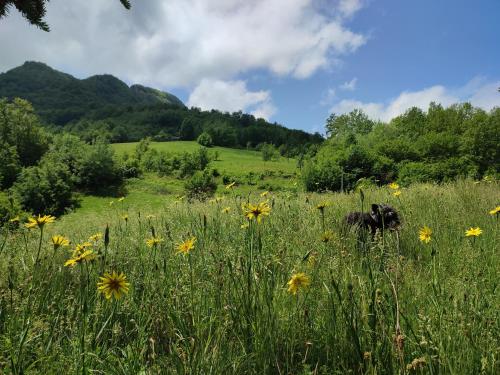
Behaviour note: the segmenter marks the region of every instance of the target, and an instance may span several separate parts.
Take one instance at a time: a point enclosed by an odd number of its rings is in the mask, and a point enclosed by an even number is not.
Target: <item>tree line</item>
[[[306,189],[311,191],[338,190],[351,190],[361,183],[385,184],[394,181],[407,185],[417,182],[443,182],[463,178],[481,179],[487,176],[498,177],[500,172],[500,107],[489,111],[474,107],[470,103],[456,104],[446,108],[436,103],[431,103],[427,112],[415,107],[386,123],[371,120],[363,111],[357,109],[347,114],[337,115],[333,114],[326,120],[327,139],[314,157],[310,158],[304,167],[303,174]]]

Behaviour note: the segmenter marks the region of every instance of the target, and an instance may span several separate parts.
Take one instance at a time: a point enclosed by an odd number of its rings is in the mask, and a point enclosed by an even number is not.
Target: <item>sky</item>
[[[117,0],[52,0],[48,3],[46,20],[52,29],[48,34],[29,24],[14,10],[0,21],[0,73],[29,61],[39,61],[79,78],[108,72],[130,84],[139,83],[173,93],[189,106],[233,112],[241,110],[288,127],[323,133],[325,121],[331,113],[342,114],[357,108],[363,109],[374,120],[388,121],[414,105],[426,110],[431,100],[445,106],[466,101],[487,110],[500,105],[500,51],[498,37],[500,33],[500,0],[420,0],[416,1],[378,0],[132,0],[132,10],[126,11]]]

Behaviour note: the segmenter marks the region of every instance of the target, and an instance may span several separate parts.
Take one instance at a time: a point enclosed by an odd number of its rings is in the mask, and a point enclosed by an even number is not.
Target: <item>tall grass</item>
[[[373,202],[388,202],[399,209],[404,220],[399,235],[387,232],[371,241],[355,232],[342,230],[342,218],[348,211],[361,209],[359,194],[303,195],[288,196],[282,193],[263,198],[256,194],[242,199],[236,190],[217,203],[171,202],[158,209],[153,218],[122,201],[112,216],[94,218],[71,227],[62,220],[44,229],[40,259],[36,262],[40,231],[20,229],[12,233],[1,232],[0,244],[0,373],[27,374],[78,373],[113,374],[346,374],[494,374],[499,373],[500,331],[498,288],[499,273],[498,246],[499,220],[487,213],[499,203],[499,187],[494,183],[461,182],[443,186],[419,185],[404,190],[397,199],[385,188],[364,191],[364,207]],[[109,223],[109,245],[100,240],[93,249],[101,255],[97,260],[70,268],[63,266],[72,253],[63,247],[54,251],[48,241],[51,234],[65,234],[75,246],[96,232],[103,232]],[[97,293],[96,285],[104,271],[124,272],[131,285],[130,293],[121,299],[108,301]],[[249,199],[252,203],[268,199],[273,211],[259,225],[253,222],[245,229],[241,205]],[[305,272],[312,284],[293,295],[287,292],[287,281],[296,272]],[[194,250],[187,255],[176,253],[176,244],[194,235],[197,239]],[[322,243],[323,219],[316,205],[324,201],[330,202],[324,212],[324,228],[333,232],[333,238]],[[420,243],[417,232],[425,225],[434,230],[430,244]],[[464,236],[466,228],[479,226],[484,234],[472,240]],[[150,249],[145,242],[153,233],[165,241]],[[126,223],[120,216],[126,209],[130,217]],[[221,211],[230,206],[229,214]]]

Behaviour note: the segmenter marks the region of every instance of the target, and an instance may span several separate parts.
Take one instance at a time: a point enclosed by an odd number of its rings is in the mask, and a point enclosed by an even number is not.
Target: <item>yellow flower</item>
[[[229,213],[231,208],[230,207],[226,207],[221,210],[222,213],[227,213],[225,214]]]
[[[191,252],[194,248],[194,245],[196,241],[196,237],[193,237],[177,245],[177,253],[182,253],[186,255]]]
[[[76,257],[83,253],[87,248],[92,247],[92,244],[89,242],[85,242],[81,244],[77,244],[76,247],[73,252],[73,256]]]
[[[122,214],[122,219],[126,222],[128,222],[129,217],[128,214],[124,214],[123,216]]]
[[[55,221],[55,217],[54,217],[50,215],[43,215],[45,216],[38,215],[38,217],[35,217],[29,218],[29,222],[25,224],[26,229],[27,228],[33,228],[37,227],[41,229],[45,224],[52,223]]]
[[[54,235],[56,236],[52,236],[51,241],[55,250],[62,246],[69,246],[69,241],[68,239],[64,237],[59,235]]]
[[[261,202],[260,204],[254,205],[250,203],[244,206],[244,213],[246,218],[250,220],[255,219],[259,224],[264,216],[269,216],[271,209],[268,204],[267,202]]]
[[[269,191],[265,191],[260,194],[261,197],[266,197],[269,193]]]
[[[401,195],[401,190],[397,190],[393,192],[393,196],[398,197]]]
[[[490,215],[498,215],[500,212],[500,206],[497,206],[497,207],[490,211],[489,212]]]
[[[120,202],[124,201],[125,197],[120,197],[119,199],[118,197],[118,202]]]
[[[327,243],[333,239],[334,235],[335,234],[331,231],[325,231],[321,236],[321,238],[320,238],[322,242]]]
[[[9,222],[13,223],[16,222],[16,223],[20,221],[20,217],[18,216],[15,217],[9,220]]]
[[[241,229],[245,229],[249,227],[249,222],[246,222],[240,225],[240,227]]]
[[[293,275],[287,284],[288,286],[288,292],[294,295],[296,295],[298,291],[302,288],[307,288],[310,284],[310,278],[304,273],[297,273]]]
[[[96,254],[91,250],[85,250],[84,252],[79,255],[77,255],[67,261],[66,261],[64,265],[68,267],[73,267],[80,263],[84,262],[89,262],[95,259],[96,258]]]
[[[226,189],[231,189],[235,187],[236,182],[234,180],[233,182],[225,186]]]
[[[324,201],[325,202],[322,202],[317,205],[316,206],[317,209],[321,211],[321,213],[323,213],[325,208],[330,205],[328,202]]]
[[[101,281],[97,283],[97,287],[98,291],[104,295],[106,299],[110,299],[112,296],[116,299],[120,299],[122,295],[126,294],[128,293],[130,284],[126,280],[126,276],[122,273],[119,274],[114,271],[111,273],[105,273],[103,277],[99,277]]]
[[[156,237],[154,236],[149,239],[146,240],[146,243],[148,247],[152,248],[158,245],[164,241],[165,240],[160,237]]]
[[[427,244],[428,243],[431,241],[432,230],[428,226],[424,226],[419,232],[419,237],[420,241]]]
[[[482,230],[479,227],[473,228],[472,227],[467,230],[466,229],[465,236],[468,237],[477,237],[481,235],[482,234]]]
[[[89,240],[94,242],[98,242],[103,237],[102,233],[97,233],[89,237]]]
[[[393,182],[388,185],[389,188],[394,190],[398,190],[400,187],[397,183]]]

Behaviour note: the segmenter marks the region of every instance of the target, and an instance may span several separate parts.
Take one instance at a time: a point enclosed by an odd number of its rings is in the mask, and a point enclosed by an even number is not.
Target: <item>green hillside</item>
[[[94,111],[110,105],[115,106],[145,104],[166,104],[184,106],[181,101],[173,95],[139,85],[130,86],[110,74],[97,75],[81,80],[70,75],[56,70],[40,62],[25,62],[24,64],[0,75],[0,96],[9,98],[20,97],[29,101],[33,104],[39,115],[47,122],[62,125],[70,121],[80,118],[90,111]]]
[[[254,147],[261,143],[270,143],[276,146],[283,146],[283,153],[290,156],[305,153],[311,144],[320,144],[324,139],[318,134],[310,134],[301,130],[290,129],[278,124],[240,112],[224,113],[216,110],[202,111],[197,108],[188,108],[174,95],[155,89],[136,84],[130,87],[119,79],[109,74],[97,75],[81,80],[38,62],[27,62],[0,75],[0,98],[4,97],[10,100],[17,97],[28,100],[46,125],[56,131],[67,130],[92,143],[98,137],[103,137],[114,143],[136,141],[146,137],[152,137],[157,141],[176,140],[196,140],[199,135],[205,132],[210,134],[214,145],[230,147]]]
[[[213,166],[218,169],[222,174],[226,173],[237,176],[243,176],[249,173],[260,173],[273,172],[279,174],[290,174],[295,173],[297,166],[296,160],[289,158],[280,158],[275,161],[263,161],[261,153],[253,150],[245,150],[222,147],[214,147],[209,149],[209,152],[213,154],[218,153],[218,158],[212,162]],[[151,142],[151,148],[175,154],[179,154],[183,152],[193,152],[201,147],[198,143],[190,141],[175,141],[171,142]],[[137,143],[120,143],[111,145],[118,156],[128,153],[133,153]]]

